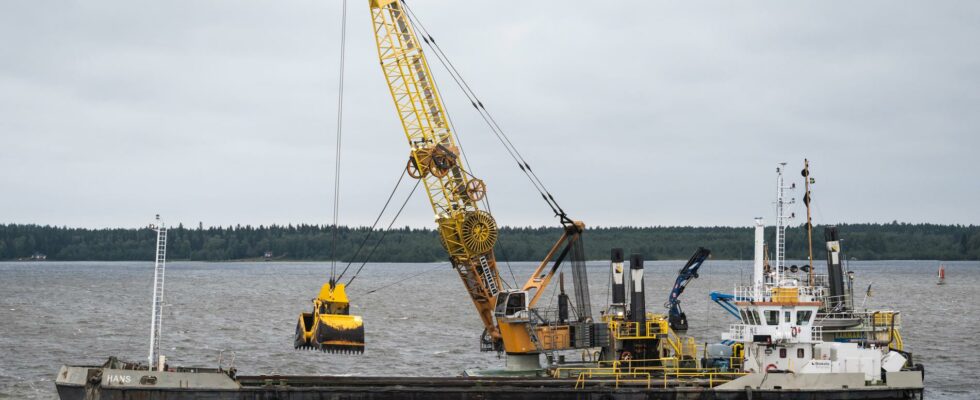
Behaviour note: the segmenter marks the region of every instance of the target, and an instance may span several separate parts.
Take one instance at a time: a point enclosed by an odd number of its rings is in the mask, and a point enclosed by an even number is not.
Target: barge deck
[[[824,400],[883,399],[909,400],[922,398],[921,375],[917,372],[889,373],[887,385],[865,386],[861,374],[824,374],[820,377],[808,376],[805,382],[789,374],[750,374],[717,386],[706,380],[647,377],[643,379],[612,377],[586,380],[571,378],[527,377],[372,377],[334,376],[236,375],[235,371],[211,368],[175,368],[165,371],[152,371],[112,359],[102,366],[62,366],[55,383],[61,400],[148,400],[181,399],[210,400],[341,400],[445,399],[464,400],[530,399],[661,400],[731,400],[798,399]]]

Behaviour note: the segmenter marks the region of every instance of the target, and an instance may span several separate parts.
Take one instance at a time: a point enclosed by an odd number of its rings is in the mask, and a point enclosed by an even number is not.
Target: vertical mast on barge
[[[154,267],[154,275],[152,301],[151,316],[150,342],[148,360],[148,367],[151,371],[154,366],[154,362],[158,361],[158,367],[161,371],[164,366],[163,356],[160,353],[160,341],[162,322],[162,311],[166,262],[166,248],[167,228],[160,220],[160,215],[156,214],[155,222],[149,226],[157,233],[156,246],[156,255]]]

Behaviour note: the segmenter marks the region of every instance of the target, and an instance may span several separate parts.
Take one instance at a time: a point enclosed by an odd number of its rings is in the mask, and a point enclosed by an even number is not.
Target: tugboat
[[[836,227],[825,228],[828,275],[814,275],[811,249],[810,266],[785,266],[785,222],[783,190],[794,188],[784,186],[782,175],[784,163],[777,170],[776,233],[776,255],[774,265],[769,265],[765,252],[764,225],[761,218],[755,219],[755,252],[751,285],[737,286],[731,300],[741,321],[731,325],[729,332],[722,335],[723,343],[731,344],[735,358],[741,361],[741,369],[749,374],[718,388],[791,389],[833,387],[866,390],[877,387],[922,387],[924,374],[922,364],[913,364],[911,353],[904,351],[900,332],[900,313],[892,310],[855,310],[852,301],[854,274],[842,268],[841,243]],[[809,209],[809,171],[806,167],[803,172],[808,181],[805,202]],[[715,293],[712,298],[725,297]],[[807,228],[812,227],[808,217]]]

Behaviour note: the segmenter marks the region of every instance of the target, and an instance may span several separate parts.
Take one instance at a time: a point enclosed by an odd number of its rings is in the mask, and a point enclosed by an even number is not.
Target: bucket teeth
[[[363,354],[364,350],[364,346],[348,346],[328,345],[324,345],[319,349],[325,353],[340,354]]]

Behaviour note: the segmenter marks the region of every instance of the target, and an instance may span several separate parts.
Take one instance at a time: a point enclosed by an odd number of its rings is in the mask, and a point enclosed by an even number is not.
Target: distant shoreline
[[[448,259],[435,230],[405,227],[390,230],[383,234],[365,227],[336,227],[336,248],[332,248],[334,228],[317,225],[202,227],[187,228],[179,225],[169,229],[167,252],[170,260],[237,262],[258,262],[268,258],[275,261],[322,262],[335,258],[359,262],[438,262]],[[122,261],[151,259],[154,255],[155,233],[147,228],[95,229],[9,224],[0,226],[0,260],[14,261],[18,259],[45,258],[52,261]],[[588,227],[583,235],[587,260],[607,260],[611,248],[622,248],[628,253],[641,253],[648,260],[687,260],[698,247],[709,248],[716,260],[750,260],[753,253],[753,233],[751,227]],[[861,260],[980,260],[980,226],[894,223],[885,224],[838,224],[845,258]],[[497,260],[541,260],[563,232],[560,227],[501,227],[495,250]],[[806,258],[807,241],[806,230],[798,225],[786,230],[786,258],[799,260]],[[824,259],[823,226],[815,225],[813,232],[814,259]],[[768,228],[766,234],[768,242],[773,243],[774,229]]]

